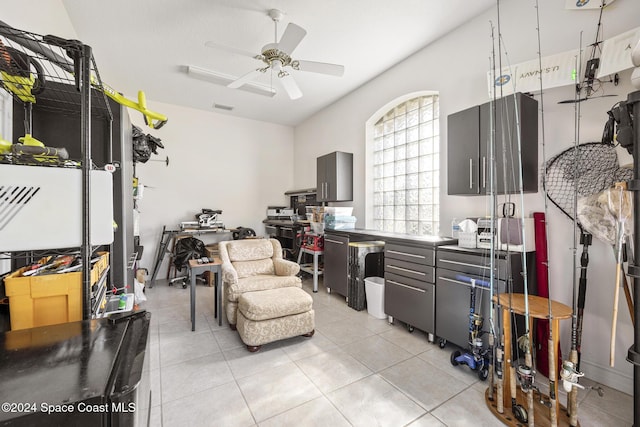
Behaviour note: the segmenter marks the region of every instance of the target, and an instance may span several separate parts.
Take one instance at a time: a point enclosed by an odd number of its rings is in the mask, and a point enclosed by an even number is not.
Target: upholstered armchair
[[[238,299],[243,293],[289,287],[296,287],[301,288],[301,279],[296,276],[299,271],[299,265],[282,257],[282,248],[279,241],[275,239],[244,239],[220,242],[219,247],[220,253],[223,284],[227,318],[231,328],[235,330],[237,318]]]

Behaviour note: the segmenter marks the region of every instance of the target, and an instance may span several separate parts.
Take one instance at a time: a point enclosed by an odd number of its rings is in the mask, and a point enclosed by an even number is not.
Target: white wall
[[[163,225],[170,229],[176,229],[181,221],[193,221],[202,208],[219,209],[223,211],[220,218],[228,228],[240,226],[253,228],[259,235],[265,233],[262,221],[266,216],[266,208],[270,205],[289,205],[283,193],[294,188],[293,173],[291,162],[294,148],[292,127],[245,119],[172,105],[149,102],[149,108],[168,116],[169,122],[158,131],[145,126],[141,113],[130,111],[131,120],[145,132],[161,139],[165,149],[159,149],[159,155],[152,156],[152,160],[163,160],[167,155],[170,160],[168,168],[164,163],[151,161],[137,166],[137,175],[145,188],[143,198],[139,203],[141,244],[145,247],[141,265],[151,270]],[[157,277],[162,278],[166,272],[164,266]],[[201,236],[202,241],[207,242],[208,236]]]
[[[497,27],[497,17],[494,9],[460,27],[307,120],[295,129],[295,181],[302,186],[313,186],[315,182],[315,157],[336,150],[354,152],[354,215],[359,218],[358,225],[364,227],[365,209],[365,122],[383,105],[410,92],[432,90],[440,92],[441,175],[441,231],[446,234],[454,217],[487,215],[486,197],[447,196],[447,149],[446,118],[448,114],[488,101],[486,75],[489,68],[492,46],[490,21]],[[609,345],[615,269],[612,251],[606,244],[596,241],[590,251],[590,263],[582,349],[582,368],[590,378],[630,393],[632,389],[632,367],[625,359],[627,350],[633,340],[633,330],[623,296],[619,308],[615,368],[608,368]],[[566,11],[562,0],[540,0],[540,8],[542,55],[550,55],[578,47],[582,31],[584,46],[595,40],[598,11]],[[509,62],[513,64],[537,58],[536,14],[533,1],[508,0],[500,2],[501,31]],[[553,206],[548,211],[551,295],[553,299],[571,305],[572,287],[572,223]],[[573,87],[544,91],[544,104],[546,152],[548,158],[571,146],[574,140],[574,109],[572,105],[558,105],[556,101],[573,98]],[[632,89],[628,82],[630,71],[619,74],[623,83],[618,87],[605,83],[606,94],[618,94],[618,97],[594,99],[582,103],[580,142],[596,141],[600,139],[607,111],[617,101],[625,98]],[[640,13],[640,1],[618,1],[604,11],[603,22],[604,38],[609,38],[637,26]],[[539,193],[524,196],[525,215],[544,210],[543,195]],[[563,321],[561,327],[563,355],[568,355],[570,344],[570,321]],[[542,164],[542,149],[538,157]],[[625,153],[624,162],[630,159]]]

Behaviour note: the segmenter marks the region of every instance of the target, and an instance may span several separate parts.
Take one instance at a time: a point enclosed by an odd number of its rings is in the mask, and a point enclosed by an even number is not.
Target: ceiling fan
[[[341,77],[344,73],[344,66],[340,65],[321,62],[294,59],[290,56],[306,35],[306,30],[293,23],[288,24],[279,42],[277,37],[278,25],[284,14],[276,9],[270,9],[267,14],[275,23],[275,42],[266,44],[257,55],[243,50],[218,44],[211,41],[204,43],[209,47],[221,49],[226,51],[251,57],[263,62],[263,66],[247,73],[227,84],[228,88],[239,88],[251,81],[261,74],[269,71],[278,78],[290,98],[297,99],[301,97],[302,93],[290,72],[291,70],[312,72]]]

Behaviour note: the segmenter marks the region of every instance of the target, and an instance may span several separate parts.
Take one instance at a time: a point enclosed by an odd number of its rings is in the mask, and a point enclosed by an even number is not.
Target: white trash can
[[[386,315],[384,311],[384,278],[378,277],[369,277],[365,279],[365,287],[367,306],[367,310],[370,315],[378,319],[385,319]]]

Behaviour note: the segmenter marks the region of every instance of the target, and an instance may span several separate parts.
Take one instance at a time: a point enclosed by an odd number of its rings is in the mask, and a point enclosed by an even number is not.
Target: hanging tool
[[[611,340],[610,345],[610,366],[613,367],[615,360],[615,346],[620,282],[621,284],[623,243],[625,236],[625,224],[627,220],[632,214],[631,194],[627,191],[627,186],[625,182],[620,182],[615,184],[614,189],[608,191],[608,203],[609,209],[612,214],[617,220],[617,227],[616,250],[617,257],[616,268],[616,277],[614,289],[614,302],[612,318]]]

